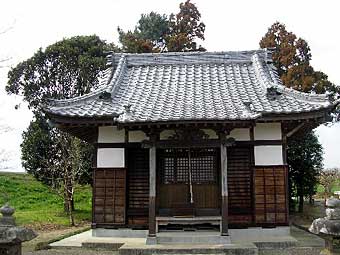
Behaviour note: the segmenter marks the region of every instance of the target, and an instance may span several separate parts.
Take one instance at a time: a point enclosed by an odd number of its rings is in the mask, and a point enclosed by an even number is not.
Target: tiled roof
[[[105,73],[101,86],[95,91],[83,96],[72,99],[53,101],[45,108],[46,112],[55,115],[73,117],[112,117],[118,122],[149,122],[215,120],[247,120],[258,119],[267,114],[282,114],[303,113],[328,108],[332,106],[325,95],[315,95],[298,92],[283,86],[271,62],[271,57],[268,51],[264,50],[257,51],[205,53],[174,53],[152,54],[113,54],[108,61],[112,64]]]

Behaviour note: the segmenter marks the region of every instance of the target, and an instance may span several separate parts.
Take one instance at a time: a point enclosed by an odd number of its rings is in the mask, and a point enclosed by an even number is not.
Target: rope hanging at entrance
[[[191,156],[191,150],[189,147],[188,152],[188,168],[189,184],[190,198],[190,202],[192,205],[194,201],[193,200],[193,192],[192,177]]]

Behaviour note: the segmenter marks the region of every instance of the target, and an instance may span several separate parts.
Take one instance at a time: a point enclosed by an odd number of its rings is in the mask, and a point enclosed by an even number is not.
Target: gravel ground
[[[23,255],[69,255],[117,255],[118,253],[117,251],[113,251],[95,250],[91,250],[82,248],[80,249],[58,249],[42,250],[38,251],[24,252]]]
[[[57,249],[43,250],[23,253],[23,255],[118,255],[117,251],[92,250],[91,250],[82,248],[80,249]],[[326,255],[330,255],[330,253],[320,253],[320,249],[315,249],[311,247],[307,248],[302,248],[296,247],[298,248],[281,249],[275,250],[271,249],[267,250],[263,250],[259,252],[259,255],[321,255],[319,254]],[[332,255],[339,254],[337,253],[333,253]]]

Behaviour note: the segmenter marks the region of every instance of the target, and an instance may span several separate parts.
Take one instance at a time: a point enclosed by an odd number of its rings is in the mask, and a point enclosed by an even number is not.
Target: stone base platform
[[[199,240],[203,238],[210,239],[220,237],[218,232],[199,231],[195,232],[159,232],[158,237],[165,243],[150,245],[146,244],[146,232],[142,230],[132,230],[127,229],[115,230],[96,231],[96,236],[90,231],[59,241],[51,245],[51,248],[70,247],[98,248],[113,251],[118,251],[118,255],[133,255],[172,254],[222,254],[252,254],[267,255],[271,254],[284,255],[298,255],[302,254],[315,255],[320,253],[324,246],[324,241],[316,236],[293,227],[291,231],[287,228],[262,229],[260,228],[236,229],[230,229],[230,235],[226,243],[213,243],[205,242],[200,244],[196,243],[184,243],[183,236],[187,236],[185,241],[189,241],[189,237]],[[118,237],[119,232],[123,235],[128,235],[130,231],[133,231],[135,237]],[[102,237],[104,234],[110,233],[112,237]]]
[[[201,254],[236,255],[240,254],[245,255],[253,255],[258,254],[258,248],[253,244],[231,244],[223,245],[191,244],[163,245],[162,244],[150,245],[142,245],[124,244],[119,250],[119,255],[146,255],[161,254],[165,255],[170,254]]]
[[[151,238],[147,236],[146,244],[205,244],[230,244],[231,242],[230,236],[221,236],[219,232],[209,231],[188,232],[176,231],[170,232],[161,232],[157,233],[157,237]]]

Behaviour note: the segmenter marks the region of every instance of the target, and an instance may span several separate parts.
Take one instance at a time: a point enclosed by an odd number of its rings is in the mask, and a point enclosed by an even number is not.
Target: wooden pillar
[[[221,148],[220,146],[221,154],[221,194],[222,198],[221,213],[222,218],[221,227],[221,235],[223,236],[227,236],[228,234],[228,193],[227,172],[227,148],[225,144],[221,142]]]
[[[156,185],[156,148],[154,143],[150,148],[149,151],[149,166],[150,170],[149,179],[149,231],[148,236],[151,237],[156,237]]]

